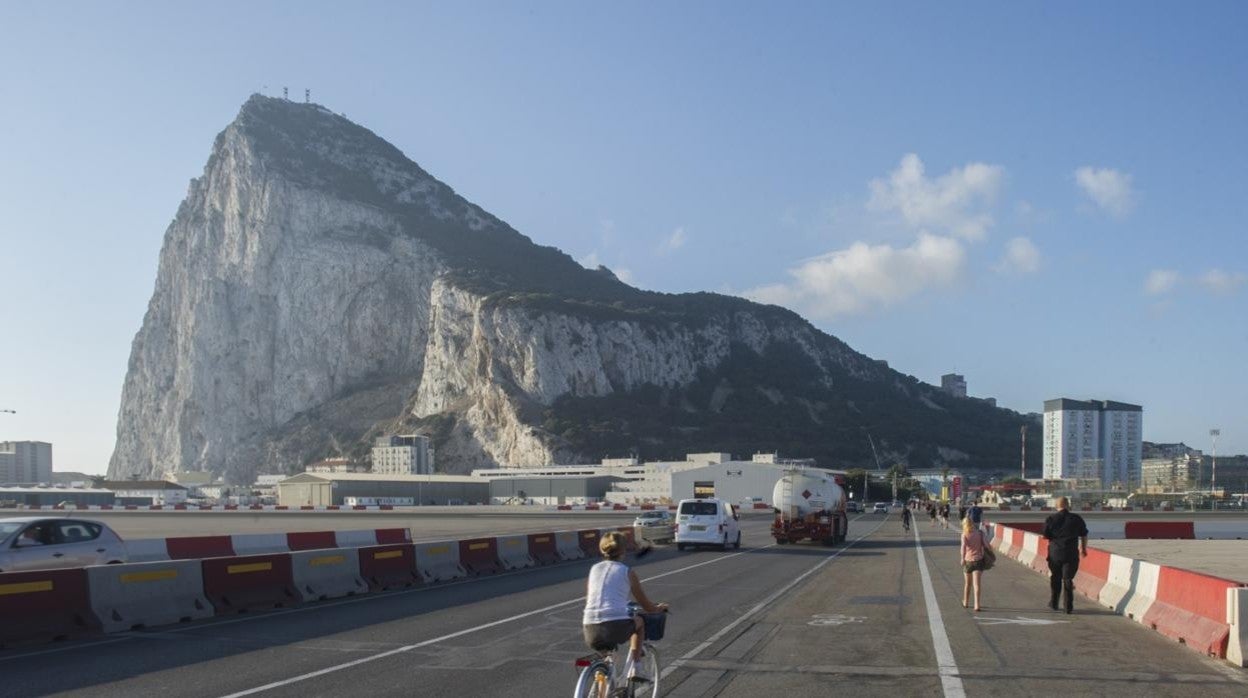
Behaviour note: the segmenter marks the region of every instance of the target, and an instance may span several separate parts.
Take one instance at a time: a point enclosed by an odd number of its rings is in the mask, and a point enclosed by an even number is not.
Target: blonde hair
[[[962,525],[962,530],[964,534],[968,534],[976,529],[976,525],[972,517],[968,514],[967,516],[963,518]]]
[[[606,557],[610,559],[617,559],[622,556],[625,551],[626,543],[625,536],[621,533],[617,531],[612,531],[603,535],[599,542],[599,551]]]

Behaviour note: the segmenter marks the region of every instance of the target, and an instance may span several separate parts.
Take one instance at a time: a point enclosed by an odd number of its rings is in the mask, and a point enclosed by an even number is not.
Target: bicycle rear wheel
[[[582,670],[572,698],[609,698],[611,683],[610,668],[605,662],[597,662]]]
[[[626,695],[630,698],[659,698],[660,666],[658,653],[653,645],[647,644],[644,646],[645,652],[643,659],[646,675],[650,676],[652,681],[643,681],[629,680]]]

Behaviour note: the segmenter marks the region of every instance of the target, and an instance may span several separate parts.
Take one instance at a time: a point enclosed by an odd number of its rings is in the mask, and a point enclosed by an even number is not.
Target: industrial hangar
[[[490,482],[471,476],[437,475],[395,475],[364,473],[303,473],[283,480],[277,484],[279,504],[287,506],[322,506],[347,504],[347,498],[359,498],[400,500],[421,505],[484,504],[489,502]]]

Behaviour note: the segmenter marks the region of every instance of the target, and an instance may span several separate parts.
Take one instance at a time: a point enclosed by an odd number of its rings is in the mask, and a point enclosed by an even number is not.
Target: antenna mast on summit
[[[310,102],[310,89],[305,88],[305,104]]]
[[[289,100],[288,93],[288,88],[284,86],[282,89],[283,95],[283,99],[288,101]]]

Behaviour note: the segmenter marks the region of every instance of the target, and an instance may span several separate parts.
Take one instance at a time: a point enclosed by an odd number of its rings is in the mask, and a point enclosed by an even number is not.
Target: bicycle
[[[650,680],[639,680],[625,676],[627,662],[616,657],[622,650],[626,654],[629,650],[628,642],[622,645],[594,647],[595,653],[578,658],[575,663],[578,668],[582,668],[573,694],[574,698],[657,698],[659,694],[660,665],[657,650],[651,642],[662,639],[665,628],[665,613],[641,613],[639,604],[629,603],[630,617],[640,614],[645,622],[645,636],[642,646],[644,654],[642,660]]]

